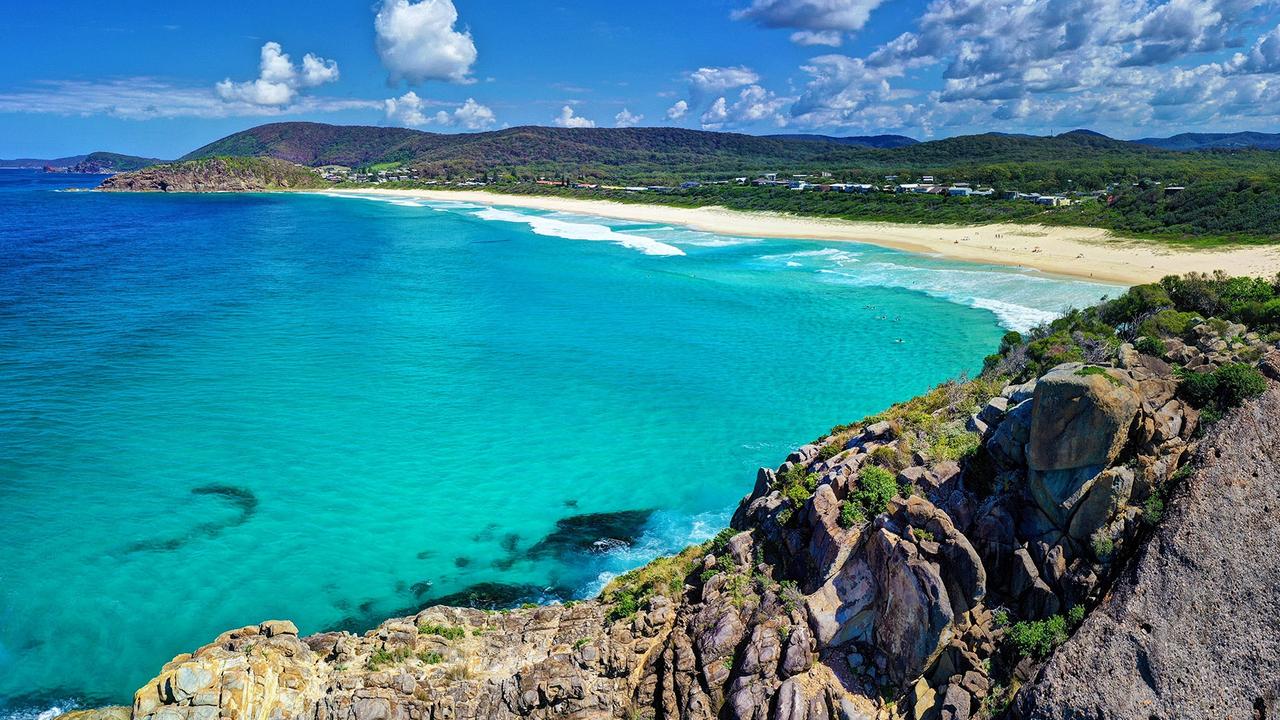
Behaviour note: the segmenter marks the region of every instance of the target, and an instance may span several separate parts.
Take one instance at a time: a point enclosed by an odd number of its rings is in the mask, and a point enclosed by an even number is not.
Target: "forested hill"
[[[1178,152],[1110,138],[1094,132],[1080,130],[1049,137],[987,133],[891,147],[870,147],[850,143],[852,139],[817,136],[759,136],[670,128],[608,128],[576,129],[525,126],[481,133],[439,134],[407,129],[291,122],[264,125],[231,135],[188,154],[184,160],[226,156],[272,157],[310,166],[337,165],[361,168],[414,167],[424,176],[455,179],[479,175],[505,179],[566,178],[634,184],[673,184],[685,180],[715,180],[777,172],[782,174],[832,172],[840,179],[879,182],[887,174],[914,178],[927,173],[945,179],[1037,190],[1100,189],[1110,184],[1156,179],[1185,184],[1200,180],[1273,180],[1280,172],[1280,154],[1255,149]]]
[[[488,132],[461,134],[439,134],[406,129],[362,126],[337,126],[314,123],[292,122],[265,125],[237,133],[195,150],[182,159],[195,159],[219,156],[270,156],[312,166],[334,164],[355,167],[389,164],[418,166],[443,173],[476,173],[502,170],[629,177],[679,172],[742,172],[856,162],[862,149],[817,137],[807,143],[788,139],[671,128],[562,128],[526,126]]]

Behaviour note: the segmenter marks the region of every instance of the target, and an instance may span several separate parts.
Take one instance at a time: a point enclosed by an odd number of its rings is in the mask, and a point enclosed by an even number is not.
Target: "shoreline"
[[[823,218],[731,210],[721,207],[686,208],[548,196],[507,195],[485,191],[369,188],[365,189],[331,189],[305,192],[393,196],[546,210],[642,222],[679,225],[702,231],[733,236],[864,243],[916,253],[937,255],[953,260],[1036,270],[1059,276],[1129,285],[1156,281],[1167,275],[1221,269],[1231,274],[1270,277],[1280,272],[1280,247],[1250,246],[1220,249],[1190,249],[1116,236],[1109,230],[1093,228],[1005,224],[972,226],[952,225],[922,225]]]

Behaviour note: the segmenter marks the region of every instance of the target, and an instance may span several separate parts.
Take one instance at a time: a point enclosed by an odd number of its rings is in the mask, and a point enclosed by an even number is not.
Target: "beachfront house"
[[[968,197],[973,194],[973,190],[969,187],[954,186],[947,189],[947,196]]]

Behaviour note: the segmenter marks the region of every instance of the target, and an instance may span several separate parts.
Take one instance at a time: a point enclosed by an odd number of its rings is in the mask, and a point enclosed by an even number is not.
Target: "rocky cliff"
[[[80,717],[142,720],[596,718],[878,719],[1267,717],[1276,699],[1274,618],[1280,617],[1277,432],[1280,426],[1280,347],[1237,325],[1199,321],[1180,341],[1097,345],[1082,330],[1064,331],[1076,346],[1011,342],[978,381],[952,383],[796,450],[777,469],[762,469],[727,530],[711,541],[622,576],[593,601],[505,611],[436,607],[385,622],[363,635],[335,631],[301,638],[291,622],[273,621],[229,631],[193,653],[177,656],[135,695],[133,707],[84,712]],[[1078,352],[1090,362],[1056,363],[1043,371],[1026,360]],[[1188,390],[1212,380],[1220,392],[1230,403]],[[1228,413],[1204,436],[1201,415]]]
[[[157,192],[234,192],[291,189],[312,189],[330,186],[318,174],[307,168],[272,158],[224,158],[220,157],[154,165],[130,172],[122,173],[106,178],[98,189],[104,191]]]

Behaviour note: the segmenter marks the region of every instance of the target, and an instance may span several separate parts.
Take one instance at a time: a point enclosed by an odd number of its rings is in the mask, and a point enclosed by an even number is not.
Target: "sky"
[[[52,157],[104,150],[169,159],[254,124],[288,120],[411,127],[434,132],[471,132],[523,125],[579,127],[672,126],[751,133],[904,134],[924,140],[987,131],[1051,134],[1083,127],[1124,138],[1192,132],[1274,131],[1280,128],[1280,0],[649,0],[643,3],[555,0],[229,0],[218,3],[0,0],[0,157]]]

